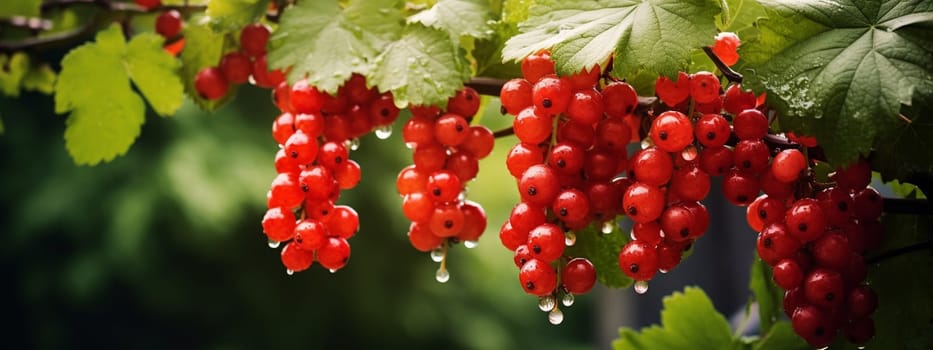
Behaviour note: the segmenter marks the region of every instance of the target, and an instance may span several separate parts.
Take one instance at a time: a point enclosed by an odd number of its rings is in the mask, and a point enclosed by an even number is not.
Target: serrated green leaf
[[[628,328],[620,328],[620,338],[613,342],[613,349],[664,349],[668,350],[687,349],[741,349],[742,345],[738,340],[733,338],[728,323],[724,317],[716,311],[707,295],[700,289],[696,287],[686,287],[683,293],[677,292],[663,299],[663,309],[661,315],[661,326],[655,325],[641,329],[640,333]]]
[[[476,76],[491,77],[506,79],[521,77],[520,65],[514,62],[502,62],[501,57],[501,51],[506,40],[518,32],[514,25],[499,21],[492,25],[494,29],[494,33],[491,37],[476,41],[475,46],[471,52],[472,57],[476,60]]]
[[[746,43],[740,48],[748,85],[768,91],[768,102],[779,112],[781,128],[817,136],[829,161],[837,165],[847,163],[869,152],[877,136],[890,132],[897,124],[901,104],[909,104],[914,94],[930,95],[933,88],[933,31],[930,26],[915,25],[925,20],[915,14],[933,11],[933,2],[892,0],[866,2],[851,0],[830,2],[814,0],[788,2],[771,0],[761,0],[769,18],[760,22],[760,35],[758,40]]]
[[[528,17],[530,7],[535,4],[535,0],[504,0],[502,8],[502,20],[506,23],[516,25],[521,22],[525,21]]]
[[[54,91],[57,74],[48,64],[33,65],[22,80],[22,87],[28,90],[37,91],[46,94],[52,94]]]
[[[758,306],[761,332],[768,333],[781,313],[783,298],[784,293],[773,283],[772,271],[770,267],[760,259],[756,259],[752,264],[749,286],[753,293]]]
[[[408,18],[408,23],[420,23],[426,26],[447,31],[453,39],[462,36],[469,36],[477,38],[490,38],[493,33],[488,23],[491,19],[491,15],[485,2],[476,0],[440,0],[435,5]]]
[[[270,0],[212,0],[207,3],[206,14],[211,18],[211,22],[214,27],[221,30],[234,31],[239,29],[248,24],[256,22],[266,11]]]
[[[5,17],[17,16],[38,17],[40,14],[40,8],[43,0],[9,0],[0,2],[0,18]]]
[[[930,292],[933,288],[933,262],[933,251],[927,248],[888,258],[870,265],[868,282],[878,295],[879,305],[873,317],[876,329],[875,337],[865,347],[869,349],[893,349],[916,350],[933,348],[933,325],[930,321],[933,317],[933,301],[930,297]],[[929,233],[933,231],[933,224],[929,216],[886,214],[883,219],[885,230],[885,239],[879,251],[883,252],[929,240]]]
[[[397,38],[402,29],[402,18],[398,0],[353,0],[343,9],[333,1],[304,1],[288,9],[281,19],[279,28],[272,37],[268,57],[269,66],[273,68],[291,67],[287,80],[294,82],[306,77],[310,83],[322,90],[333,93],[354,73],[367,74],[371,63],[388,43]]]
[[[756,350],[805,350],[812,348],[799,336],[795,333],[789,321],[779,321],[774,324],[767,333],[758,340],[751,349]]]
[[[717,22],[720,30],[724,32],[734,32],[738,34],[741,40],[749,40],[757,37],[757,28],[754,27],[754,23],[761,18],[766,17],[765,9],[755,0],[725,0],[728,6],[729,16],[723,21]]]
[[[575,233],[577,242],[572,246],[566,248],[566,255],[576,257],[585,257],[591,261],[595,268],[598,281],[605,286],[612,288],[626,288],[632,284],[633,280],[626,276],[619,267],[619,253],[624,245],[629,242],[629,235],[619,230],[617,226],[610,234],[604,234],[592,226]]]
[[[919,183],[933,176],[933,152],[929,151],[933,145],[933,120],[930,115],[930,111],[933,106],[933,94],[920,98],[915,99],[913,105],[903,107],[903,114],[910,122],[899,121],[893,130],[880,136],[875,144],[875,156],[871,158],[872,166],[880,172],[884,181],[889,181],[897,179]]]
[[[164,40],[161,36],[151,33],[143,33],[134,37],[127,46],[126,59],[126,70],[136,86],[156,112],[160,115],[165,116],[171,115],[180,108],[184,98],[183,86],[176,72],[179,66],[179,62],[162,48]]]
[[[623,77],[633,75],[641,70],[672,76],[689,65],[691,52],[701,47],[712,44],[716,31],[714,16],[719,13],[718,4],[712,0],[665,0],[643,1],[627,0],[599,1],[595,0],[571,2],[553,0],[537,2],[531,9],[529,19],[518,26],[521,34],[509,39],[503,52],[504,60],[518,60],[540,50],[550,48],[559,74],[570,74],[606,61],[614,53],[613,75]]]
[[[66,122],[65,139],[66,147],[77,164],[95,165],[101,161],[109,161],[118,155],[125,153],[138,135],[144,119],[145,106],[141,98],[132,91],[129,77],[124,69],[123,50],[125,46],[119,25],[114,25],[98,34],[96,42],[83,45],[69,52],[62,61],[62,70],[56,85],[55,105],[57,113],[71,112]]]
[[[14,97],[19,97],[21,84],[29,69],[30,65],[29,56],[22,52],[17,52],[9,56],[0,53],[0,67],[4,67],[0,71],[0,89],[4,95]]]
[[[463,82],[471,76],[469,64],[459,46],[451,41],[445,32],[419,25],[410,25],[403,36],[399,40],[389,44],[376,59],[371,73],[367,78],[370,83],[379,87],[380,91],[392,91],[397,106],[414,105],[428,105],[445,106],[447,100],[463,87]]]
[[[203,68],[218,65],[228,45],[228,41],[223,33],[217,33],[207,26],[194,24],[198,21],[190,21],[183,31],[187,47],[197,48],[192,50],[182,50],[180,57],[182,64],[180,72],[187,96],[203,110],[212,111],[234,96],[234,87],[230,89],[225,97],[220,100],[207,100],[199,96],[194,84],[194,80],[198,72]]]

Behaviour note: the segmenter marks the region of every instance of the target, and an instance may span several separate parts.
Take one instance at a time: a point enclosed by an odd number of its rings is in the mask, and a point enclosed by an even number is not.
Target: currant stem
[[[914,252],[926,250],[933,252],[933,241],[929,240],[920,242],[906,246],[886,251],[870,257],[866,259],[866,264],[873,264],[881,262],[888,259]]]
[[[721,61],[718,56],[716,56],[711,47],[703,47],[703,50],[716,66],[729,81],[735,83],[742,83],[743,79],[743,76]]]

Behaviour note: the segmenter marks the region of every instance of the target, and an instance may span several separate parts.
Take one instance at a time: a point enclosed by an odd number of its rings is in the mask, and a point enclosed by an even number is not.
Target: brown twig
[[[886,251],[870,257],[865,260],[867,264],[874,264],[895,257],[914,252],[926,250],[933,252],[933,241],[928,240],[928,241],[919,242],[914,244]]]
[[[41,18],[28,17],[22,16],[11,16],[13,17],[0,18],[0,27],[15,27],[27,29],[34,32],[48,30],[52,28],[52,21]]]
[[[710,47],[703,47],[703,50],[716,66],[729,81],[735,83],[741,83],[743,80],[743,76],[739,73],[730,68],[730,67],[721,61],[718,56],[714,53]]]

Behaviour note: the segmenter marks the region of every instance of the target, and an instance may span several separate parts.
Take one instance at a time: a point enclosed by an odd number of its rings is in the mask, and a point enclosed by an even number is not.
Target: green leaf
[[[0,118],[0,135],[3,135],[5,131],[3,123],[2,118]]]
[[[18,97],[20,93],[20,87],[23,79],[26,75],[30,66],[29,56],[22,52],[17,52],[9,56],[0,53],[0,67],[4,67],[0,71],[0,89],[6,96]]]
[[[494,31],[494,35],[489,38],[475,41],[475,46],[471,53],[472,57],[477,61],[475,76],[493,77],[507,79],[521,76],[520,65],[514,62],[502,62],[501,57],[501,51],[506,40],[513,35],[517,33],[517,28],[510,24],[500,21],[492,24]]]
[[[806,350],[812,348],[799,336],[794,331],[789,321],[780,321],[773,324],[770,330],[754,344],[752,350],[794,350],[792,349]]]
[[[732,337],[729,325],[725,318],[715,310],[710,300],[702,290],[696,287],[687,287],[683,293],[677,292],[663,299],[663,310],[661,314],[661,326],[655,325],[641,329],[640,333],[628,328],[620,328],[620,338],[613,342],[613,349],[664,349],[669,350],[702,348],[707,349],[740,349],[742,346],[740,342]]]
[[[184,98],[183,86],[176,72],[179,66],[179,61],[162,49],[163,38],[153,33],[142,33],[134,37],[127,46],[126,59],[126,70],[136,86],[156,112],[160,115],[167,116],[172,114],[180,108]]]
[[[752,290],[758,305],[761,333],[766,333],[770,331],[772,326],[780,315],[782,306],[784,293],[773,283],[772,270],[766,263],[759,259],[756,259],[752,264],[750,282],[749,288]]]
[[[712,0],[660,0],[646,1],[624,0],[602,1],[565,1],[551,0],[537,2],[531,9],[529,19],[518,26],[522,34],[512,37],[506,44],[503,54],[504,60],[519,60],[539,50],[550,48],[559,74],[571,74],[607,61],[614,54],[613,74],[620,77],[635,75],[640,69],[671,76],[687,68],[692,52],[700,47],[712,44],[716,31],[714,16],[719,13],[718,4]]]
[[[604,234],[592,225],[585,229],[574,233],[577,239],[574,245],[566,248],[566,255],[576,257],[585,257],[591,261],[595,268],[598,281],[605,286],[612,288],[626,288],[632,284],[633,280],[623,273],[619,266],[619,253],[624,245],[629,242],[629,235],[618,230],[618,225],[610,234]]]
[[[420,23],[426,26],[447,31],[453,39],[462,36],[469,36],[477,38],[489,38],[493,33],[488,23],[491,19],[491,15],[485,2],[476,0],[441,0],[430,8],[407,18],[408,23]]]
[[[181,88],[173,69],[163,55],[175,60],[161,49],[161,38],[145,34],[138,36],[127,46],[118,23],[98,33],[95,42],[83,45],[69,52],[62,61],[62,70],[55,87],[55,109],[57,113],[71,112],[66,122],[65,139],[66,146],[76,163],[91,165],[110,160],[126,152],[135,140],[144,121],[145,105],[142,99],[132,88],[131,80],[153,104],[154,109],[163,114],[171,114],[180,106]]]
[[[22,87],[28,90],[37,91],[46,94],[50,94],[54,93],[55,83],[57,76],[56,72],[47,64],[33,65],[22,80]]]
[[[271,39],[268,61],[271,68],[291,68],[288,78],[291,83],[306,77],[311,84],[326,92],[333,93],[354,73],[368,74],[371,62],[375,59],[388,43],[397,38],[402,29],[403,18],[397,0],[351,0],[344,10],[334,1],[303,1],[287,10],[281,18],[280,26]]]
[[[374,68],[368,78],[369,83],[379,87],[380,91],[392,91],[397,106],[416,105],[428,105],[445,106],[447,100],[463,87],[463,82],[471,76],[469,64],[459,46],[451,41],[445,32],[419,25],[410,25],[400,39],[388,45],[376,59]]]
[[[930,115],[930,111],[933,106],[933,94],[915,99],[913,105],[904,107],[902,113],[910,122],[899,121],[894,129],[880,136],[875,144],[875,156],[870,158],[873,168],[880,172],[884,181],[899,179],[910,182],[920,180],[918,176],[928,179],[933,175],[933,152],[929,151],[933,145],[933,120]]]
[[[504,0],[502,7],[502,20],[506,23],[513,25],[516,25],[521,22],[525,21],[528,17],[530,8],[535,2],[535,0]]]
[[[765,9],[755,0],[726,0],[725,2],[728,6],[729,16],[722,21],[717,22],[719,29],[725,32],[736,32],[743,41],[754,39],[757,35],[757,28],[755,28],[754,23],[761,18],[766,17]]]
[[[767,90],[769,104],[779,112],[781,128],[817,136],[829,161],[837,165],[847,163],[869,152],[877,136],[890,132],[897,125],[901,104],[910,104],[914,94],[929,96],[933,90],[933,27],[913,24],[930,23],[917,14],[933,11],[933,2],[892,0],[867,2],[850,0],[828,2],[817,0],[793,1],[760,0],[768,14],[768,19],[760,21],[760,37],[756,41],[743,44],[741,50],[744,64],[740,69],[746,74],[748,86]]]
[[[933,262],[933,252],[928,248],[885,259],[870,265],[868,281],[878,295],[879,305],[873,316],[876,329],[875,337],[865,346],[870,349],[894,349],[917,350],[933,348],[933,325],[930,321],[933,316],[933,301],[930,297],[930,292],[933,288]],[[929,233],[933,231],[933,223],[930,216],[904,215],[886,214],[883,219],[885,227],[885,237],[882,252],[929,240]]]
[[[270,0],[212,0],[207,3],[207,8],[206,13],[211,18],[211,22],[214,27],[221,30],[234,31],[239,29],[248,24],[256,22],[266,11]]]
[[[0,2],[0,18],[5,17],[17,16],[36,17],[40,16],[40,8],[43,0],[8,0]]]

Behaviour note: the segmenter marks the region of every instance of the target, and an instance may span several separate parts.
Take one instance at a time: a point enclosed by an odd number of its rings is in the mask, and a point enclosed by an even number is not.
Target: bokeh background
[[[522,292],[510,252],[500,245],[497,231],[519,196],[503,162],[515,137],[498,139],[494,153],[480,163],[480,177],[469,186],[469,198],[485,206],[490,226],[475,250],[458,246],[449,253],[450,282],[441,285],[433,279],[437,264],[410,246],[405,235],[408,226],[393,185],[398,171],[412,161],[397,132],[384,142],[369,134],[352,155],[363,167],[363,180],[357,188],[344,192],[339,202],[353,206],[361,216],[361,230],[351,241],[352,257],[348,266],[334,275],[317,265],[289,277],[280,263],[278,250],[269,249],[260,230],[266,192],[274,174],[273,159],[277,148],[269,130],[276,113],[267,91],[244,86],[235,101],[210,115],[189,104],[170,119],[149,113],[140,136],[127,155],[97,167],[75,166],[65,150],[63,138],[65,116],[54,115],[52,98],[28,93],[17,99],[0,99],[0,112],[7,132],[0,137],[0,309],[5,348],[184,348],[213,349],[290,348],[607,349],[620,326],[639,327],[658,322],[662,297],[689,284],[703,287],[726,317],[744,309],[750,295],[747,288],[749,265],[753,257],[755,235],[744,225],[744,210],[724,203],[716,179],[707,203],[714,219],[708,235],[698,242],[692,256],[671,273],[656,277],[646,295],[635,295],[632,290],[596,289],[565,310],[565,323],[552,327],[534,298]],[[509,125],[510,119],[499,115],[498,100],[488,98],[482,122],[494,130]]]

